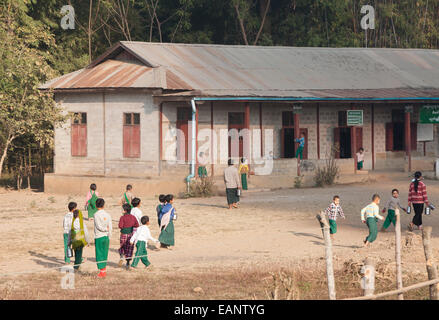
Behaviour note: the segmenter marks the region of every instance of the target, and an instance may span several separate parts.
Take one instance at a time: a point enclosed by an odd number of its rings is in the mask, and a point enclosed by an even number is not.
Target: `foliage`
[[[294,182],[294,188],[300,188],[302,187],[304,175],[300,175],[300,176],[295,177]]]
[[[323,187],[329,185],[333,185],[336,179],[339,175],[339,168],[336,161],[335,154],[337,150],[337,146],[333,146],[329,151],[325,161],[325,165],[322,167],[319,166],[316,171],[314,178],[316,188],[317,187]]]
[[[204,178],[196,179],[192,180],[189,187],[189,191],[186,195],[186,197],[211,197],[214,193],[214,189],[215,187],[213,179],[210,177],[206,177]]]

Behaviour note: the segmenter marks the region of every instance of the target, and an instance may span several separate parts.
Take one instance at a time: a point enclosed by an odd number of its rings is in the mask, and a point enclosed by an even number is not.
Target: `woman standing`
[[[422,215],[424,207],[424,203],[429,207],[429,202],[427,196],[426,185],[421,181],[423,178],[421,172],[417,171],[414,175],[414,179],[411,183],[409,189],[408,204],[409,208],[412,204],[415,214],[415,215],[412,221],[409,226],[409,230],[413,231],[415,224],[419,230],[422,230]]]
[[[248,190],[247,179],[248,179],[249,167],[245,158],[241,158],[241,162],[238,170],[241,178],[241,183],[243,191],[244,190]]]

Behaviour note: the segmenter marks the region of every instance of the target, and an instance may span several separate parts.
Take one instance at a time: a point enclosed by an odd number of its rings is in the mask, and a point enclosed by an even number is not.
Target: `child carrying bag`
[[[80,225],[80,231],[78,232],[74,230],[74,222],[76,218],[73,218],[71,232],[71,241],[72,249],[75,250],[81,247],[85,247],[88,244],[85,238],[85,236],[83,220],[82,212],[80,210],[78,216],[79,217]]]

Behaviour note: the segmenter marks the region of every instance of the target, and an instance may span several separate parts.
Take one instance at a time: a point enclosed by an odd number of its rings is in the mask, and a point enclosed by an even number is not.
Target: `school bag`
[[[96,201],[98,198],[95,193],[95,191],[93,191],[92,196],[88,201],[87,209],[88,213],[88,218],[93,218],[95,213],[98,211],[96,207]]]
[[[124,196],[127,204],[128,203],[131,207],[132,209],[133,207],[133,206],[128,199],[126,193],[124,193]]]
[[[87,245],[87,242],[85,238],[84,226],[83,221],[83,217],[81,212],[79,212],[80,230],[81,231],[75,231],[74,228],[74,223],[76,218],[73,218],[71,230],[71,242],[72,248],[73,250],[77,250],[78,248],[83,247]]]

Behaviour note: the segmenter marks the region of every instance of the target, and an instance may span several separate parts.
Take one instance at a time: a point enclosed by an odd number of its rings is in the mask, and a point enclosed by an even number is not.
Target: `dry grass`
[[[229,299],[246,300],[258,299],[295,300],[319,300],[328,298],[325,267],[321,261],[316,261],[313,270],[303,264],[291,268],[274,270],[240,269],[232,270],[216,269],[204,270],[197,272],[184,272],[174,273],[170,271],[161,272],[155,269],[151,271],[143,270],[128,272],[117,270],[109,273],[106,279],[98,279],[95,273],[84,273],[75,277],[75,290],[63,290],[60,285],[61,279],[64,274],[53,272],[46,274],[39,274],[12,279],[8,279],[0,284],[0,299],[43,299],[97,299],[114,300],[121,299],[125,300],[152,299],[174,300],[187,299],[191,300],[206,299],[225,300]],[[335,271],[337,299],[341,299],[359,296],[363,294],[360,284],[360,276],[361,263],[350,260],[344,262],[343,266]],[[397,288],[392,264],[385,261],[379,261],[376,265],[376,293],[383,292]],[[428,287],[404,294],[404,298],[417,300],[428,299]],[[405,286],[426,280],[426,276],[405,273],[403,282]],[[396,299],[396,297],[387,297],[387,299]]]

